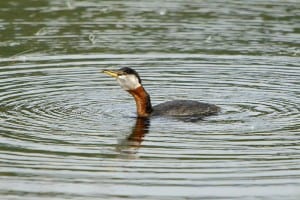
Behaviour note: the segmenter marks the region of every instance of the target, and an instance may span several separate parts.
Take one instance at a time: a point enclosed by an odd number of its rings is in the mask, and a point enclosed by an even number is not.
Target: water
[[[300,4],[296,1],[232,1],[228,2],[180,1],[151,2],[121,1],[25,1],[1,1],[0,7],[0,195],[2,199],[173,199],[300,199],[300,113],[299,22]],[[103,69],[115,69],[121,66],[131,66],[139,72],[154,105],[168,100],[179,99],[190,99],[217,104],[223,109],[220,114],[194,123],[171,119],[157,118],[146,121],[135,119],[135,106],[132,98],[117,85],[116,81],[99,72]]]

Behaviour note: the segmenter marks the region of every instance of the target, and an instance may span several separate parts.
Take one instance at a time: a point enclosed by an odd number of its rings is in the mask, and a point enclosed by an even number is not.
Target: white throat
[[[126,74],[128,75],[122,75],[117,77],[117,80],[120,85],[123,89],[127,91],[128,90],[133,90],[141,86],[141,84],[140,84],[138,79],[135,75],[131,74]]]

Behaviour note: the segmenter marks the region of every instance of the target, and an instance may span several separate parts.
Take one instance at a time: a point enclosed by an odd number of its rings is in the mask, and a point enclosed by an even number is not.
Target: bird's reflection
[[[148,118],[142,118],[138,117],[137,119],[136,117],[136,122],[132,129],[131,134],[127,137],[123,139],[118,143],[117,150],[122,153],[131,154],[135,154],[139,148],[140,148],[143,141],[144,137],[149,131],[150,123],[150,119]]]

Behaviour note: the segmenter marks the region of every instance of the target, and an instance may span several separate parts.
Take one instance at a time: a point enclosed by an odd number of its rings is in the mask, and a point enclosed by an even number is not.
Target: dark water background
[[[300,49],[300,5],[299,1],[144,1],[57,1],[13,0],[0,2],[0,199],[166,199],[281,199],[300,200]],[[130,96],[120,89],[116,81],[98,72],[107,68],[118,68],[122,66],[133,67],[139,72],[154,104],[174,99],[191,99],[218,104],[223,111],[218,115],[193,123],[172,119],[157,118],[146,121],[135,119],[135,104]]]

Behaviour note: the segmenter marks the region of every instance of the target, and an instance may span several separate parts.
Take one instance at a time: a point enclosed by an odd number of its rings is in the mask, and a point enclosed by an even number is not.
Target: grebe
[[[141,78],[138,73],[134,70],[128,67],[124,67],[118,70],[103,70],[102,72],[115,78],[121,87],[128,92],[134,97],[136,104],[137,113],[138,117],[147,118],[151,116],[162,116],[185,117],[192,117],[203,118],[201,117],[217,114],[221,109],[217,106],[212,104],[204,103],[192,100],[177,100],[169,101],[157,105],[152,107],[150,96],[145,89],[142,84]]]

